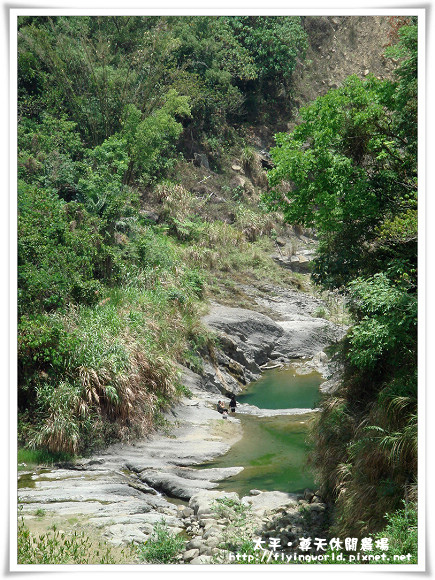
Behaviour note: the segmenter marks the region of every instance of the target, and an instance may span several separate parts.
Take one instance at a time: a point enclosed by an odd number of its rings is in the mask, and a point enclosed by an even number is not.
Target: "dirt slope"
[[[390,17],[384,16],[316,16],[304,18],[304,25],[308,33],[309,43],[306,60],[299,65],[294,75],[294,82],[295,106],[299,107],[326,93],[329,89],[339,87],[347,76],[355,74],[362,78],[370,73],[381,78],[390,77],[394,66],[390,59],[386,59],[383,55],[386,46],[390,41],[389,33],[391,29]]]

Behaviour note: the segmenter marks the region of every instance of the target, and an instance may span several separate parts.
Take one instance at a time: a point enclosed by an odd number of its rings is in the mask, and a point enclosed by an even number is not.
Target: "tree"
[[[281,17],[245,16],[238,16],[234,17],[222,17],[233,31],[235,37],[248,52],[255,64],[256,76],[261,82],[276,77],[280,80],[289,80],[296,66],[299,57],[303,57],[307,46],[307,36],[302,26],[300,17],[285,16]]]
[[[125,182],[129,183],[134,172],[136,172],[140,181],[146,184],[154,177],[162,173],[170,164],[171,154],[178,139],[183,130],[183,125],[176,119],[182,117],[190,117],[191,111],[187,97],[178,95],[172,88],[164,97],[164,102],[160,108],[156,108],[151,114],[145,117],[137,107],[130,105],[126,107],[122,134],[125,146],[130,155],[131,161],[125,175]]]
[[[415,210],[416,194],[416,165],[410,163],[408,148],[395,124],[396,111],[388,108],[387,104],[392,104],[391,94],[394,89],[392,83],[371,78],[366,80],[350,77],[341,88],[332,91],[301,111],[302,122],[291,135],[281,134],[276,135],[277,147],[270,152],[276,167],[269,172],[269,181],[273,188],[265,197],[269,207],[282,210],[287,221],[316,228],[320,237],[319,255],[314,272],[316,280],[330,287],[340,287],[362,273],[374,273],[384,266],[385,256],[379,244],[382,224],[390,223],[410,210]]]
[[[54,112],[63,112],[75,120],[85,142],[90,146],[98,145],[119,130],[123,111],[127,104],[136,104],[144,114],[152,111],[155,102],[166,92],[176,70],[173,66],[173,52],[178,43],[162,20],[151,17],[117,18],[103,17],[36,17],[22,21],[19,29],[18,40],[21,86],[20,110],[24,107],[30,108],[37,94],[42,107]],[[126,41],[127,32],[132,36]],[[26,89],[31,91],[29,96]]]
[[[233,32],[234,36],[240,44],[249,54],[253,62],[255,70],[255,76],[250,79],[240,79],[237,84],[241,88],[246,100],[245,107],[252,116],[258,115],[262,103],[276,99],[280,93],[285,95],[284,99],[279,100],[281,109],[288,106],[288,89],[291,89],[291,78],[298,62],[304,58],[307,47],[307,35],[298,16],[267,17],[250,15],[252,16],[241,16],[223,17]]]
[[[334,395],[325,398],[313,432],[315,444],[312,460],[327,498],[335,501],[333,533],[361,534],[379,529],[384,525],[383,514],[400,508],[401,500],[408,497],[417,477],[417,164],[417,26],[414,20],[398,30],[398,42],[388,53],[400,59],[395,81],[349,77],[341,87],[328,93],[301,111],[301,122],[291,134],[276,135],[277,146],[270,153],[276,166],[268,173],[271,189],[264,197],[270,209],[280,209],[289,223],[298,223],[315,229],[320,239],[313,276],[324,287],[338,289],[346,295],[354,322],[340,348],[345,368],[341,386]]]

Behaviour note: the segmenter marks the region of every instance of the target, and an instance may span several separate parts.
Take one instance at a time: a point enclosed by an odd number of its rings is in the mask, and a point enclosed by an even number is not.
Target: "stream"
[[[309,413],[294,415],[278,415],[271,417],[260,417],[243,413],[243,404],[247,403],[263,409],[314,409],[319,399],[319,387],[323,379],[321,375],[315,372],[299,376],[291,366],[279,369],[267,370],[259,380],[251,383],[237,399],[242,406],[237,408],[235,416],[241,421],[244,436],[225,454],[210,462],[203,464],[197,468],[244,466],[243,472],[226,479],[219,484],[219,489],[237,493],[241,496],[248,495],[251,489],[299,493],[314,486],[313,477],[306,465],[309,446],[306,440],[309,422],[315,413]]]
[[[200,501],[207,514],[215,494],[234,492],[250,503],[255,502],[258,513],[284,506],[295,506],[295,495],[314,488],[313,476],[306,464],[309,448],[307,441],[308,426],[320,398],[319,388],[324,375],[310,371],[316,367],[323,373],[324,365],[317,355],[342,336],[344,329],[309,314],[319,307],[319,300],[290,291],[276,294],[270,304],[283,320],[277,322],[265,315],[251,310],[213,305],[204,322],[213,332],[217,332],[247,360],[255,360],[259,366],[269,362],[264,354],[265,350],[277,353],[290,363],[285,367],[265,370],[259,380],[249,383],[237,397],[236,420],[223,421],[216,409],[217,400],[222,399],[222,385],[239,386],[223,365],[218,370],[209,362],[204,362],[204,373],[200,375],[187,368],[182,368],[182,381],[191,394],[170,407],[165,416],[167,428],[135,441],[114,443],[89,457],[47,468],[27,466],[19,475],[18,494],[23,516],[33,532],[46,531],[54,524],[73,533],[78,527],[89,526],[90,533],[98,533],[116,546],[145,542],[163,517],[173,533],[179,533],[191,526],[197,516],[183,515],[189,501],[189,509],[199,510]],[[200,558],[207,552],[213,548],[204,544]],[[231,362],[231,351],[222,354]],[[260,491],[251,495],[253,488]]]

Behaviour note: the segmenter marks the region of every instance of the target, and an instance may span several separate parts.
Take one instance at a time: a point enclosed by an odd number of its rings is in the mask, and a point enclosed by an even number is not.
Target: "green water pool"
[[[226,479],[219,484],[219,489],[237,492],[240,496],[249,494],[250,489],[259,489],[263,491],[280,491],[296,493],[300,492],[307,488],[313,487],[314,483],[312,475],[305,465],[309,447],[306,441],[308,423],[313,416],[309,414],[290,416],[279,416],[266,418],[237,414],[242,423],[243,437],[224,455],[200,467],[220,467],[243,466],[243,471],[236,475]]]
[[[238,408],[235,416],[242,422],[243,436],[226,454],[199,468],[243,466],[242,472],[219,483],[219,489],[236,492],[240,495],[248,495],[251,489],[259,489],[263,491],[280,491],[298,493],[314,486],[313,476],[306,464],[310,447],[307,438],[309,421],[315,416],[313,412],[297,415],[280,415],[272,417],[257,417],[253,415],[243,414],[243,408]],[[292,367],[266,371],[261,379],[249,385],[243,395],[237,397],[237,401],[268,409],[298,408],[309,409],[315,407],[319,399],[319,386],[323,379],[317,372],[306,375],[297,375]]]
[[[298,375],[292,367],[285,367],[266,371],[262,377],[257,381],[251,383],[237,399],[241,403],[247,403],[265,409],[303,408],[305,409],[314,408],[318,402],[319,398],[319,386],[322,381],[321,375],[315,372],[304,375]]]

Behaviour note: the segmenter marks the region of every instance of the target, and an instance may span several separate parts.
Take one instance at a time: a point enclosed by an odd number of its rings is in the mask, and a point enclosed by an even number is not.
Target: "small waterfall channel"
[[[199,468],[243,466],[245,468],[237,475],[220,482],[219,489],[237,492],[240,496],[249,494],[250,489],[258,489],[264,491],[279,491],[297,493],[314,486],[313,477],[306,465],[306,461],[309,450],[307,440],[308,423],[312,419],[314,412],[259,417],[248,413],[245,404],[253,405],[261,409],[315,409],[320,397],[319,387],[324,378],[318,373],[298,374],[292,365],[278,369],[266,370],[260,379],[250,384],[242,394],[237,397],[238,405],[235,416],[242,422],[243,437],[225,454],[206,464],[202,464]]]

